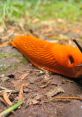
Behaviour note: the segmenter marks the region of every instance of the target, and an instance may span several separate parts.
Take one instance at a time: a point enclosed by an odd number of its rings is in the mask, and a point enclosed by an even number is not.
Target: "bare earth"
[[[57,74],[48,73],[47,71],[43,71],[36,68],[22,56],[22,54],[18,52],[15,48],[8,46],[6,47],[0,48],[0,86],[7,88],[10,90],[14,90],[18,92],[10,94],[10,99],[13,103],[17,101],[19,97],[20,86],[23,84],[25,85],[24,90],[24,94],[23,96],[25,100],[24,104],[18,109],[9,115],[7,116],[10,117],[82,117],[82,102],[81,100],[65,99],[59,99],[61,100],[55,99],[55,97],[60,96],[66,96],[66,97],[70,96],[75,96],[82,97],[82,82],[81,78],[77,80],[73,80],[59,75]],[[47,23],[40,24],[43,25],[33,30],[37,30],[34,32],[38,34],[42,34],[39,36],[49,37],[50,39],[50,35],[54,35],[56,37],[55,38],[59,37],[61,41],[62,39],[60,38],[66,38],[64,39],[73,38],[77,38],[81,39],[82,35],[81,33],[82,29],[81,24],[77,25],[79,24],[71,25],[71,24],[66,26],[64,22],[60,20],[56,23],[58,23],[57,25],[54,21],[54,28],[52,24],[48,25],[47,24]],[[0,100],[0,112],[8,108],[8,105],[3,104]],[[0,36],[3,38],[6,40],[3,35]],[[65,41],[68,42],[72,42],[69,40]],[[21,30],[19,33],[20,34]],[[71,28],[72,26],[72,30]]]

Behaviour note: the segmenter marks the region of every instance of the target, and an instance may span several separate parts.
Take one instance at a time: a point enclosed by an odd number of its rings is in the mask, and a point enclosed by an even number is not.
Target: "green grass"
[[[50,18],[51,20],[52,16],[54,18],[64,18],[68,20],[79,20],[79,19],[81,16],[82,10],[80,10],[80,4],[72,3],[68,2],[68,3],[63,1],[61,2],[57,2],[52,4],[52,3],[49,5],[44,5],[46,6],[41,9],[43,11],[40,11],[44,13],[42,14],[46,17],[44,18]],[[41,16],[40,16],[41,18],[43,17]],[[45,10],[46,12],[44,12]],[[47,8],[47,11],[46,10]]]
[[[41,20],[46,20],[56,18],[61,18],[72,21],[75,21],[80,19],[82,14],[82,2],[81,2],[82,0],[66,0],[68,1],[64,0],[43,0],[45,1],[39,0],[11,0],[13,1],[9,0],[0,0],[0,23],[4,22],[6,20],[15,21],[19,21],[21,17],[22,18],[27,17],[27,20],[29,16],[30,17],[32,17],[30,18],[29,19],[30,20],[34,18],[39,18]]]

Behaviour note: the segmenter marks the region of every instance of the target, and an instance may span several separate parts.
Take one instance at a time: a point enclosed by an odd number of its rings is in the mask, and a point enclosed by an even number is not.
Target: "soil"
[[[14,90],[18,92],[10,94],[10,100],[14,103],[18,100],[19,96],[20,86],[23,84],[27,84],[27,85],[24,89],[24,98],[25,100],[23,105],[15,111],[8,115],[8,117],[82,117],[82,102],[81,100],[69,99],[59,99],[61,100],[55,99],[55,97],[64,96],[70,97],[75,96],[82,97],[82,79],[73,80],[63,76],[57,74],[53,74],[48,72],[44,70],[41,70],[35,67],[20,53],[14,48],[9,46],[5,47],[0,48],[0,86],[7,88],[10,90]],[[68,30],[72,28],[68,28],[64,30],[66,30],[68,35],[74,35],[71,37],[81,37],[81,28],[78,28],[77,33],[73,30],[69,32]],[[56,35],[61,33],[62,34],[67,33],[63,30],[62,32],[62,28],[59,28],[57,27],[55,32],[53,33],[56,34]],[[0,103],[0,112],[4,110],[8,107],[8,104],[6,105],[1,102]],[[40,29],[42,32],[42,27],[37,28],[39,29],[38,34],[40,33]],[[45,33],[47,32],[45,27],[45,31],[41,33],[43,34],[41,36]],[[58,25],[60,24],[59,22]],[[25,78],[24,76],[25,74]],[[21,80],[22,78],[22,82]]]

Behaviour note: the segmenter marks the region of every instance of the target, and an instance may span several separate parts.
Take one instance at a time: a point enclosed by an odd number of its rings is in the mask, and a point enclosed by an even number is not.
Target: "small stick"
[[[56,98],[52,99],[52,101],[56,99],[59,100],[66,100],[64,99],[68,100],[66,99],[73,100],[78,100],[82,101],[82,98],[77,96],[61,96],[63,97],[60,96],[58,97],[54,97]]]

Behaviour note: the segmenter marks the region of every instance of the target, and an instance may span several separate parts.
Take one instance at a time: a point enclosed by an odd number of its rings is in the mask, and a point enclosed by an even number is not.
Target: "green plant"
[[[77,20],[81,17],[82,11],[82,6],[81,8],[82,1],[80,0],[43,0],[45,1],[39,0],[11,0],[13,1],[9,0],[1,0],[0,3],[0,23],[4,22],[5,20],[16,21],[16,22],[20,20],[20,18],[29,17],[30,17],[30,20],[34,18],[38,18],[42,20],[47,19],[45,20],[52,18],[50,19],[55,18],[64,18],[70,20]]]

